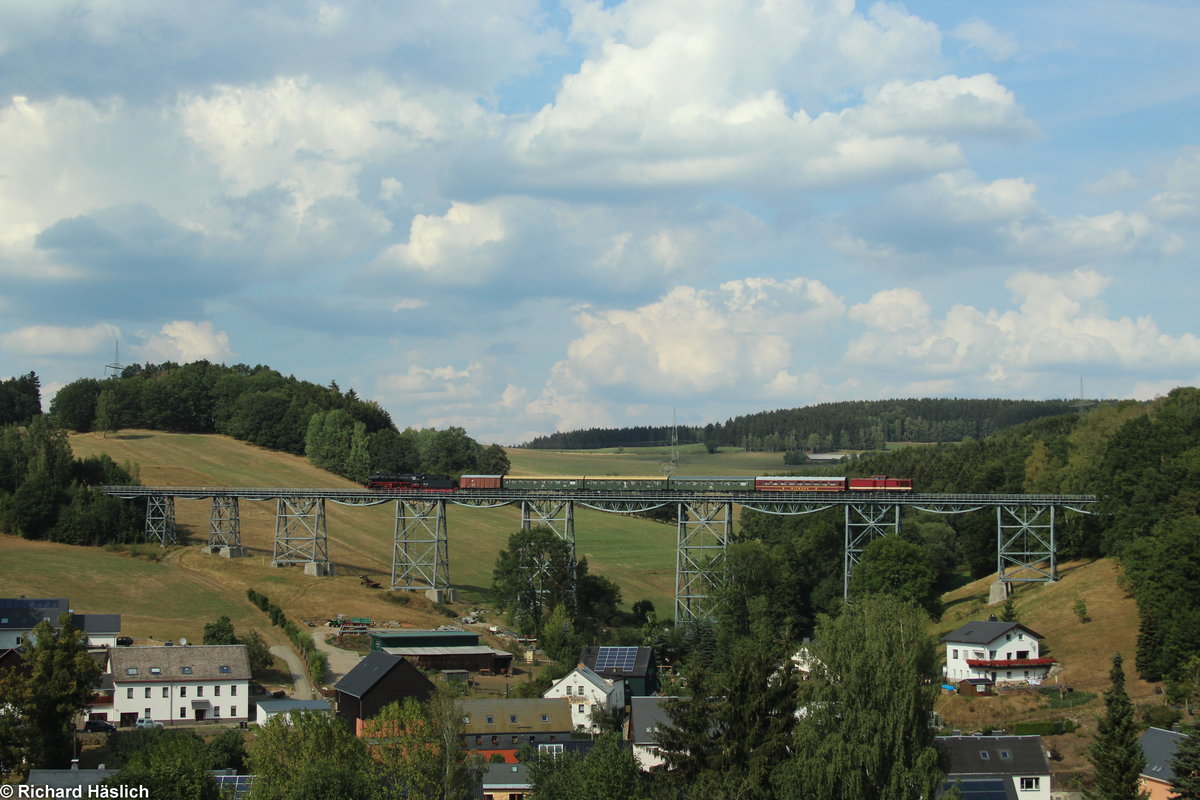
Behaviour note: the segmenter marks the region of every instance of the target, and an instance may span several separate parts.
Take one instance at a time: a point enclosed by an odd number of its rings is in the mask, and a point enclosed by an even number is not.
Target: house
[[[936,738],[935,744],[946,766],[946,777],[942,789],[942,794],[956,784],[965,798],[995,798],[1006,797],[1015,800],[1051,800],[1050,766],[1040,735],[1023,736],[954,736]]]
[[[140,717],[170,724],[184,722],[248,722],[250,715],[250,668],[244,645],[199,645],[195,646],[149,646],[113,648],[109,650],[109,663],[113,689],[113,710],[119,725],[131,725]]]
[[[434,686],[411,662],[399,656],[381,652],[372,652],[367,655],[334,686],[337,716],[345,720],[358,735],[362,734],[363,722],[377,715],[385,706],[412,697],[424,703],[434,692]]]
[[[89,787],[98,786],[104,780],[116,774],[118,769],[80,769],[77,765],[67,769],[31,769],[24,785],[28,787],[39,787],[44,792],[14,795],[13,796],[48,797],[66,797],[89,796]]]
[[[592,670],[581,664],[569,674],[555,683],[543,694],[543,698],[552,699],[560,699],[565,698],[570,705],[572,721],[575,728],[590,732],[598,730],[592,719],[593,708],[602,708],[614,717],[623,710],[625,705],[624,682],[620,680],[609,680],[602,677]]]
[[[20,647],[28,643],[33,630],[41,621],[46,620],[57,627],[60,616],[65,613],[71,614],[72,624],[86,634],[89,648],[116,647],[116,640],[120,632],[121,618],[119,614],[77,614],[73,613],[66,598],[52,598],[46,599],[22,598],[0,598],[0,650]]]
[[[633,697],[630,701],[630,715],[628,725],[628,739],[632,744],[634,755],[642,770],[648,770],[666,763],[657,748],[657,734],[660,728],[669,726],[671,721],[665,709],[665,702],[679,698],[654,696],[656,697]]]
[[[518,750],[526,743],[542,752],[562,752],[579,749],[574,744],[590,746],[590,741],[572,740],[573,725],[569,706],[565,699],[462,699],[459,703],[462,715],[463,747],[482,756],[485,761],[498,754],[508,763],[515,763]]]
[[[527,765],[522,764],[496,763],[487,763],[484,768],[481,778],[483,800],[524,800],[533,791]]]
[[[1020,682],[1041,683],[1056,660],[1039,655],[1040,640],[1044,637],[1021,623],[997,621],[994,617],[987,621],[972,621],[941,637],[946,649],[945,680],[956,684],[965,679],[987,679],[997,684]]]
[[[657,670],[652,647],[621,647],[602,646],[598,647],[585,647],[578,661],[606,679],[626,681],[625,697],[640,696],[651,696],[657,692]]]
[[[438,670],[465,670],[487,674],[506,674],[510,672],[513,654],[481,644],[479,632],[460,630],[389,630],[369,632],[372,652],[382,652],[403,657],[423,669]]]
[[[271,699],[256,701],[255,721],[260,725],[266,724],[271,718],[282,715],[289,724],[291,712],[302,711],[312,711],[326,713],[331,713],[331,708],[329,702],[324,700]]]
[[[1138,739],[1147,763],[1139,776],[1139,786],[1141,791],[1149,794],[1151,800],[1166,800],[1173,795],[1172,787],[1174,775],[1171,765],[1176,749],[1180,742],[1188,737],[1180,732],[1151,727]]]

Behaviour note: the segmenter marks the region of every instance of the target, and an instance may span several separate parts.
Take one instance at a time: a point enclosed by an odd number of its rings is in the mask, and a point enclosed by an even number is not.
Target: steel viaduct
[[[391,589],[424,591],[440,599],[451,591],[446,504],[491,509],[520,503],[522,529],[544,525],[566,541],[575,562],[575,505],[606,512],[630,514],[676,505],[677,535],[675,578],[675,621],[709,615],[711,591],[721,580],[726,549],[732,538],[734,505],[773,515],[809,514],[840,507],[844,517],[843,591],[848,594],[850,577],[866,545],[879,536],[900,533],[902,506],[939,514],[955,514],[994,508],[997,534],[997,575],[1001,582],[1054,581],[1057,577],[1055,525],[1062,509],[1088,514],[1096,496],[1041,494],[935,494],[900,492],[745,492],[715,493],[668,491],[641,492],[474,490],[437,491],[421,490],[380,491],[360,489],[100,486],[98,490],[123,499],[146,498],[146,538],[164,545],[176,543],[174,500],[212,500],[206,551],[233,557],[244,555],[240,537],[239,500],[276,501],[273,566],[301,565],[309,575],[331,575],[325,515],[326,502],[358,507],[395,503]]]

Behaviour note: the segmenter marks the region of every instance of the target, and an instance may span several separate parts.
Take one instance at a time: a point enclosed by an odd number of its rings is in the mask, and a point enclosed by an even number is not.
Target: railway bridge
[[[734,505],[771,515],[801,515],[841,508],[844,521],[843,588],[848,597],[851,574],[865,547],[877,537],[900,533],[902,506],[943,515],[994,509],[997,535],[997,576],[1002,583],[1057,580],[1055,526],[1063,511],[1088,514],[1097,497],[1090,495],[1026,494],[942,494],[902,492],[835,492],[539,491],[495,489],[461,489],[450,491],[413,489],[385,491],[340,488],[99,486],[97,490],[123,499],[146,499],[146,536],[165,545],[176,542],[174,500],[211,500],[207,551],[235,557],[242,554],[239,506],[240,500],[276,502],[273,566],[301,565],[308,574],[320,576],[331,574],[325,513],[326,503],[362,507],[395,504],[390,589],[418,590],[440,600],[452,594],[446,513],[447,504],[486,509],[520,504],[522,529],[546,526],[567,543],[575,564],[575,506],[612,513],[631,514],[676,506],[677,528],[674,605],[676,622],[710,614],[712,592],[723,576],[725,552],[732,538]]]

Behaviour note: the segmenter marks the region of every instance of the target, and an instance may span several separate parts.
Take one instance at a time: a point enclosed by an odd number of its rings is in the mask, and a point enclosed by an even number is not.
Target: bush
[[[1169,729],[1183,719],[1183,715],[1179,710],[1163,705],[1144,705],[1138,709],[1140,721],[1147,726],[1165,729]]]
[[[1013,735],[1036,735],[1045,736],[1058,735],[1064,732],[1063,727],[1063,722],[1060,718],[1053,720],[1049,720],[1018,722],[1013,725]]]
[[[318,686],[323,683],[328,661],[327,655],[321,651],[313,650],[308,652],[306,661],[312,681]]]

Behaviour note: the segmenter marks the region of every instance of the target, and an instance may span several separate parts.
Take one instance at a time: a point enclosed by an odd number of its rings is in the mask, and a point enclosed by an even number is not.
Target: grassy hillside
[[[1041,650],[1061,663],[1057,685],[1093,695],[1086,703],[1051,709],[1048,698],[1031,692],[1018,692],[992,697],[941,696],[937,708],[950,726],[970,733],[987,727],[1008,728],[1016,721],[1068,717],[1082,724],[1076,733],[1047,738],[1047,744],[1061,753],[1064,759],[1051,765],[1055,772],[1071,772],[1086,769],[1085,752],[1095,730],[1095,718],[1103,713],[1102,693],[1108,688],[1112,655],[1119,652],[1124,658],[1128,691],[1136,707],[1162,706],[1164,696],[1155,694],[1155,686],[1137,678],[1134,663],[1138,625],[1135,601],[1120,587],[1117,564],[1109,558],[1090,562],[1071,562],[1061,566],[1059,582],[1018,584],[1013,595],[1019,621],[1045,636]],[[938,637],[973,619],[986,619],[990,613],[999,615],[1002,608],[985,606],[993,575],[957,589],[945,596],[946,614],[932,630]],[[1085,602],[1090,622],[1081,622],[1073,610],[1078,599]]]
[[[333,579],[309,578],[296,569],[271,569],[275,519],[275,502],[241,502],[242,539],[252,557],[233,561],[201,554],[195,546],[207,538],[210,502],[181,500],[176,503],[177,524],[193,546],[171,548],[161,563],[109,551],[4,538],[0,547],[0,594],[67,596],[80,611],[129,610],[128,630],[138,636],[199,638],[204,621],[228,613],[236,623],[266,627],[265,619],[243,599],[247,586],[265,592],[295,618],[347,615],[399,620],[417,625],[438,625],[446,619],[420,600],[403,607],[383,601],[381,592],[360,587],[357,575],[367,574],[382,582],[390,580],[394,506],[363,508],[327,505],[328,554],[339,570]],[[77,457],[106,452],[116,460],[136,462],[146,485],[348,487],[355,484],[316,468],[299,457],[256,448],[223,436],[173,434],[151,431],[129,431],[105,438],[98,434],[73,435],[70,442]],[[675,527],[640,519],[579,509],[576,515],[577,547],[594,572],[616,581],[622,588],[626,605],[647,598],[667,614],[673,603]],[[468,601],[481,601],[497,555],[519,523],[519,508],[480,510],[453,506],[447,508],[451,580]]]

